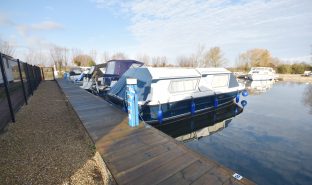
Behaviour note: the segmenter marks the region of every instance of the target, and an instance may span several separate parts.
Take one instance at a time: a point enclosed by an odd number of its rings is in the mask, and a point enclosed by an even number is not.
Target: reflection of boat
[[[270,67],[252,67],[249,73],[248,74],[248,78],[251,80],[273,80],[277,78],[277,76],[275,70],[274,70]]]
[[[150,124],[180,118],[192,114],[196,114],[233,101],[237,94],[245,88],[238,83],[235,76],[229,71],[223,68],[161,68],[141,67],[139,68],[130,68],[111,89],[108,93],[107,98],[112,102],[120,105],[126,108],[125,98],[126,96],[126,78],[136,78],[138,81],[138,88],[137,90],[139,106],[142,119]]]
[[[249,94],[257,94],[266,92],[270,89],[271,89],[275,81],[273,80],[265,80],[261,81],[247,81],[245,85],[247,90],[251,93]]]
[[[208,136],[220,131],[228,126],[231,121],[233,117],[241,113],[242,113],[243,109],[236,104],[232,103],[227,105],[220,107],[218,109],[210,111],[204,114],[194,117],[175,122],[168,124],[159,125],[155,126],[156,128],[180,141],[189,141],[195,139],[200,139],[203,137]]]

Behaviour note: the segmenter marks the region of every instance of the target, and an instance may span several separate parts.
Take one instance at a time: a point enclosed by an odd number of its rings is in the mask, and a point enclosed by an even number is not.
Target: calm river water
[[[233,108],[228,108],[227,115],[222,118],[226,120],[220,123],[220,113],[217,113],[217,119],[212,119],[213,115],[208,116],[206,123],[208,127],[195,128],[197,124],[203,124],[195,121],[189,120],[190,128],[194,130],[200,129],[196,132],[181,132],[178,134],[169,134],[184,142],[189,148],[206,156],[220,163],[247,178],[259,184],[267,185],[304,184],[312,184],[312,84],[300,84],[281,82],[273,84],[270,82],[250,82],[245,85],[249,88],[250,95],[244,99],[248,102],[242,113]],[[234,114],[238,114],[234,118]],[[167,129],[163,129],[165,133]]]

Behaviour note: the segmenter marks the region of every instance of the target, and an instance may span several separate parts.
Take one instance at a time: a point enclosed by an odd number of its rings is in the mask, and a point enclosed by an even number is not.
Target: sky
[[[295,60],[311,62],[312,44],[312,0],[256,0],[252,1],[242,0],[135,0],[115,0],[55,0],[51,1],[45,0],[2,0],[0,7],[0,38],[13,43],[16,48],[16,55],[22,59],[27,51],[32,50],[47,52],[51,46],[55,45],[70,48],[79,48],[87,53],[94,48],[98,52],[97,63],[101,63],[101,54],[105,52],[111,53],[118,52],[124,52],[131,58],[144,54],[151,56],[166,56],[173,65],[179,56],[188,56],[195,52],[200,44],[208,49],[216,46],[220,47],[229,66],[233,66],[239,54],[254,48],[261,48],[268,49],[273,56],[285,60],[295,61]]]

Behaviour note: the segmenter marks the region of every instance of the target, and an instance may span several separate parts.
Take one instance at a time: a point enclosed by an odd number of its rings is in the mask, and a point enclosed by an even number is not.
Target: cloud
[[[299,1],[291,0],[269,1],[264,0],[246,1],[216,0],[205,1],[173,0],[169,1],[165,0],[160,0],[150,1],[148,0],[122,1],[118,3],[110,1],[96,0],[97,7],[109,7],[113,8],[117,11],[123,9],[119,12],[130,18],[131,25],[129,26],[129,30],[139,43],[138,49],[149,53],[161,55],[166,55],[173,58],[179,55],[192,53],[198,44],[203,44],[207,47],[220,46],[224,51],[228,57],[232,60],[241,52],[254,47],[265,47],[278,56],[289,57],[290,54],[294,56],[299,55],[305,55],[301,52],[308,50],[310,46],[312,37],[312,1]]]
[[[16,26],[17,31],[22,35],[25,36],[29,35],[29,33],[32,33],[36,31],[45,31],[58,30],[63,29],[63,26],[61,24],[51,21],[45,21],[41,22],[32,24],[21,24]]]
[[[46,10],[53,11],[54,9],[54,7],[50,6],[46,6],[44,7]]]
[[[51,21],[44,21],[39,23],[33,24],[31,24],[30,27],[31,29],[36,30],[54,30],[63,29],[63,25],[62,25],[59,23],[58,23]]]
[[[10,26],[14,25],[14,22],[5,15],[0,13],[0,27],[1,25],[6,26]]]

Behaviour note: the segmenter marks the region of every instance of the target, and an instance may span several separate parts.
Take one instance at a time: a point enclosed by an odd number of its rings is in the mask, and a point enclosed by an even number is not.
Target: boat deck
[[[211,184],[215,185],[220,184],[243,184],[248,185],[254,183],[245,178],[238,180],[232,176],[235,172],[187,148],[184,144],[179,142],[156,129],[141,122],[138,128],[131,128],[128,124],[127,114],[107,102],[101,98],[89,93],[70,82],[63,80],[56,80],[92,139],[95,143],[96,147],[113,176],[117,184],[180,184]]]

